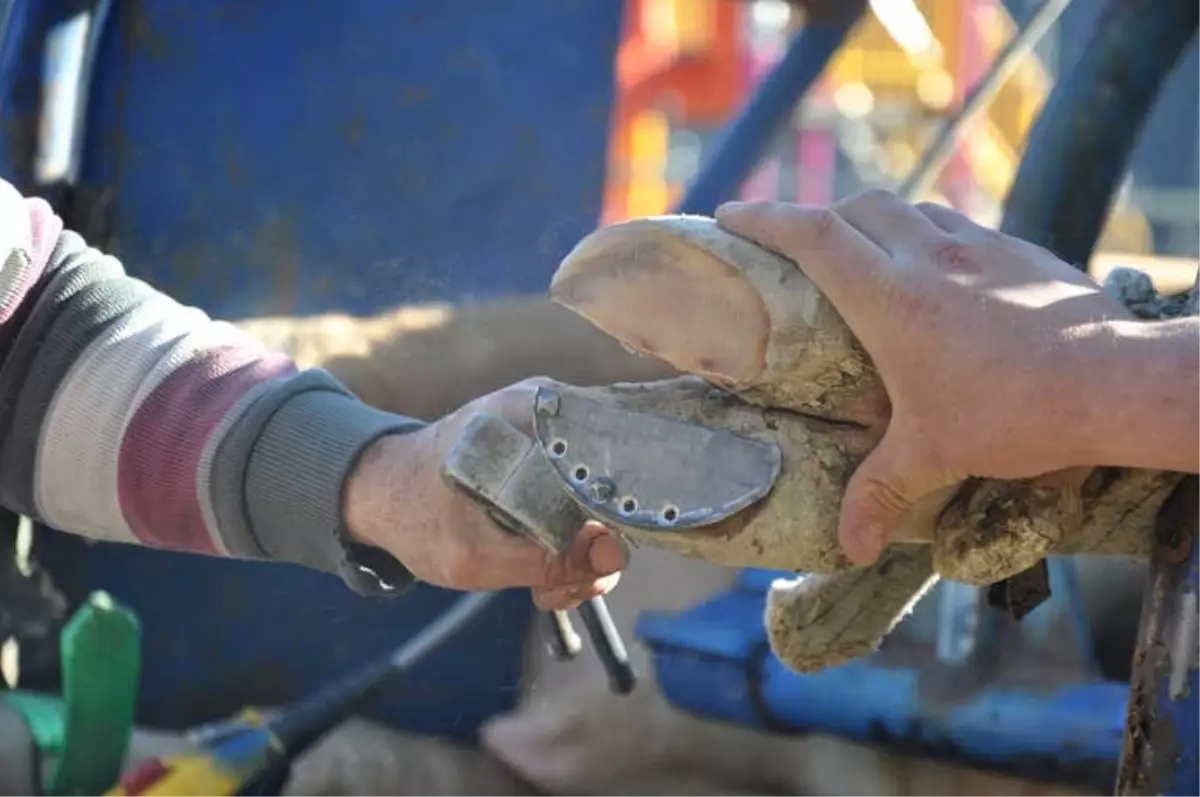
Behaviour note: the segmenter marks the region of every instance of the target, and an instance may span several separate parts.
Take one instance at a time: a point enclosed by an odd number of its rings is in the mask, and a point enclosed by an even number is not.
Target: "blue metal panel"
[[[639,617],[635,635],[652,649],[657,683],[669,702],[700,715],[757,728],[771,727],[769,716],[759,702],[758,685],[762,657],[766,651],[767,642],[762,623],[764,605],[763,594],[736,588],[677,616],[650,612]]]
[[[82,213],[76,217],[91,239],[116,251],[134,274],[221,317],[343,309],[366,313],[400,302],[544,291],[556,262],[599,216],[621,4],[605,0],[516,0],[460,6],[435,0],[125,0],[117,4],[100,50],[83,159]],[[358,600],[332,578],[288,567],[218,561],[111,546],[90,546],[53,534],[39,553],[76,596],[101,586],[140,612],[146,637],[142,721],[177,726],[218,717],[245,702],[270,703],[292,699],[396,645],[450,604],[452,594],[428,588],[390,604]],[[482,719],[515,703],[530,603],[523,591],[502,599],[472,639],[448,646],[379,701],[376,716],[416,729],[468,736]]]
[[[801,677],[789,671],[771,654],[762,624],[766,585],[780,574],[749,570],[732,590],[680,615],[648,614],[639,623],[637,635],[651,647],[661,688],[672,703],[697,714],[779,733],[820,732],[1019,774],[1084,784],[1107,792],[1114,780],[1129,692],[1125,684],[1091,679],[1071,686],[1012,678],[955,686],[926,650],[919,655],[889,655],[887,648],[878,656]],[[936,593],[918,605],[916,614],[905,622],[903,648],[912,650],[914,642],[929,641],[931,612],[936,618]],[[1047,615],[1048,603],[1029,616]]]
[[[557,260],[597,222],[600,208],[620,5],[602,0],[473,3],[468,14],[437,0],[346,0],[298,3],[293,0],[140,0],[121,3],[96,88],[84,179],[114,190],[113,230],[120,256],[164,288],[229,316],[338,308],[366,312],[394,302],[544,290]]]
[[[763,692],[765,703],[776,708],[778,721],[797,730],[809,729],[1018,773],[1023,776],[1075,782],[1108,790],[1115,776],[1128,691],[1124,684],[1100,681],[1061,687],[1032,688],[998,684],[959,700],[940,703],[925,695],[926,684],[919,669],[883,667],[862,659],[809,677],[797,677],[772,656],[764,663]]]
[[[0,172],[6,180],[20,187],[31,185],[34,156],[38,132],[41,80],[40,43],[44,33],[49,28],[55,10],[47,3],[36,0],[9,0],[3,20],[2,43],[0,47],[0,112],[4,121],[0,128]]]

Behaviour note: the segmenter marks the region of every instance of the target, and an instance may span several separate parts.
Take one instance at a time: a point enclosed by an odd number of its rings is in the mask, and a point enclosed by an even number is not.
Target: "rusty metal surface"
[[[1200,717],[1198,667],[1200,656],[1200,618],[1198,600],[1198,513],[1200,509],[1200,481],[1192,476],[1177,489],[1160,516],[1158,527],[1159,544],[1145,598],[1134,667],[1117,793],[1124,795],[1194,795],[1200,793],[1200,761],[1197,756]]]

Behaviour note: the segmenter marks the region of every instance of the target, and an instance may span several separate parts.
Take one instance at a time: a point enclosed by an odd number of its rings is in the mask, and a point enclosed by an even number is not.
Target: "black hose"
[[[316,694],[284,710],[270,722],[271,730],[280,741],[288,757],[295,757],[360,706],[363,700],[394,677],[406,672],[464,628],[490,606],[497,593],[469,593],[459,599],[406,643],[385,657],[326,687]]]
[[[1200,17],[1200,7],[1195,0],[1111,0],[1076,67],[1056,84],[1029,136],[1029,143],[1006,201],[1001,231],[1047,248],[1083,270],[1090,259],[1142,129],[1164,83],[1196,34]]]

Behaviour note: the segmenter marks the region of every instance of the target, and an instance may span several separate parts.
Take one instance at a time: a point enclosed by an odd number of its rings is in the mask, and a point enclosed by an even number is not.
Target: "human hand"
[[[1128,318],[1128,312],[1088,277],[1041,248],[982,227],[953,210],[933,204],[909,205],[888,192],[870,191],[823,209],[776,203],[731,203],[716,212],[721,226],[797,263],[838,309],[877,366],[891,402],[890,417],[880,442],[853,474],[843,501],[838,537],[849,558],[862,565],[876,560],[902,516],[922,497],[970,477],[1027,478],[1088,464],[1086,453],[1102,423],[1089,408],[1088,385],[1097,369],[1109,369],[1112,356],[1094,330],[1105,320]]]
[[[346,484],[345,513],[348,527],[355,536],[396,556],[418,579],[434,585],[463,590],[489,590],[526,586],[532,587],[536,604],[543,609],[566,609],[611,590],[627,560],[622,542],[598,524],[586,523],[569,551],[558,557],[532,542],[500,529],[473,500],[444,482],[440,469],[449,450],[477,412],[493,413],[532,435],[532,407],[538,380],[527,380],[478,399],[418,432],[381,438],[366,451]]]

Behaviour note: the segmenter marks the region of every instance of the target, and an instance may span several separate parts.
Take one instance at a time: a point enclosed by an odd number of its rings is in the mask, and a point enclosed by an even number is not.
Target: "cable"
[[[493,592],[469,593],[459,599],[395,652],[357,672],[326,687],[311,697],[284,711],[270,723],[271,730],[290,754],[294,756],[305,749],[328,730],[354,711],[365,697],[397,675],[411,668],[461,630],[491,605],[498,595]]]

